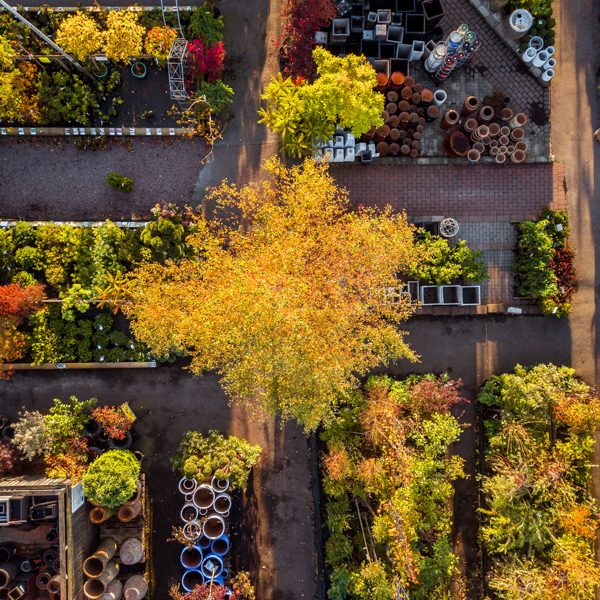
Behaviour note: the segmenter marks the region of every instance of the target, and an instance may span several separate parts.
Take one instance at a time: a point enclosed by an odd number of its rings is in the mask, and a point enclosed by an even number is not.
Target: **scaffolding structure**
[[[184,75],[184,64],[187,52],[187,48],[188,42],[183,38],[176,38],[173,43],[169,53],[167,64],[168,64],[168,74],[171,100],[184,101],[188,100],[188,94],[185,88]]]
[[[179,32],[181,36],[174,40],[169,53],[167,63],[170,93],[171,99],[180,103],[187,102],[189,97],[185,88],[184,73],[184,68],[187,52],[187,47],[188,43],[185,39],[181,25],[179,11],[178,0],[175,0],[174,12],[176,12]],[[163,0],[161,0],[161,8],[164,26],[167,27],[165,16],[165,12],[169,10],[165,8]]]

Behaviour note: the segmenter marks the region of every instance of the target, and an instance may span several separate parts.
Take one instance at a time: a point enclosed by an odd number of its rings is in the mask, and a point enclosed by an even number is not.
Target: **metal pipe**
[[[12,7],[4,0],[0,0],[0,4],[12,14],[16,18],[26,25],[31,30],[49,45],[77,67],[81,71],[93,79],[93,75],[73,58],[65,52],[54,42],[49,37],[44,34],[26,19],[16,10]]]

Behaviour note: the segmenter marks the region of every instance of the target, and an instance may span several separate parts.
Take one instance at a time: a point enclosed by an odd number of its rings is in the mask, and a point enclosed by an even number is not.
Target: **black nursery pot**
[[[112,449],[121,450],[126,450],[130,448],[132,443],[132,437],[131,432],[127,431],[126,430],[124,439],[118,439],[110,437],[108,441],[109,445]]]
[[[84,432],[85,436],[91,439],[97,438],[102,432],[102,428],[99,422],[95,419],[91,419],[86,423],[84,425]]]

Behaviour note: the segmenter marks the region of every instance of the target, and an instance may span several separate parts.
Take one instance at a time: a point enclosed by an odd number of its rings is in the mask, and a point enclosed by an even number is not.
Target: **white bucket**
[[[433,103],[434,105],[439,107],[443,105],[447,99],[447,93],[443,90],[437,90],[434,94]]]
[[[550,81],[553,77],[555,73],[553,69],[546,69],[542,74],[542,80],[545,81]]]
[[[525,51],[522,56],[523,60],[527,63],[530,63],[534,59],[537,54],[537,52],[534,48],[530,47],[525,50]]]
[[[532,62],[533,66],[538,67],[542,67],[546,61],[550,58],[548,54],[545,50],[542,50],[537,53]]]
[[[533,48],[536,52],[542,49],[543,49],[544,41],[542,37],[538,36],[534,36],[530,38],[528,45],[529,48]]]

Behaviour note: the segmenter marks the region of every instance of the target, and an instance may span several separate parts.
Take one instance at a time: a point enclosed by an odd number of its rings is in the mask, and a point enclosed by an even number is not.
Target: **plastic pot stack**
[[[213,582],[224,586],[229,576],[225,564],[229,551],[229,538],[226,532],[232,501],[228,491],[230,483],[226,480],[222,481],[215,478],[201,483],[183,478],[179,484],[179,489],[186,499],[181,514],[184,534],[191,544],[183,548],[180,558],[181,564],[185,570],[181,580],[182,586],[185,592],[191,592],[196,585]]]
[[[479,50],[481,43],[474,32],[470,31],[466,24],[462,24],[458,29],[450,33],[445,41],[438,46],[430,55],[430,59],[425,62],[425,68],[433,77],[437,84],[444,81],[454,73],[464,66],[468,65],[471,61],[475,53]]]
[[[555,50],[554,46],[544,46],[544,41],[541,37],[535,36],[530,39],[526,49],[522,53],[522,57],[525,62],[542,69],[541,79],[547,83],[554,77],[556,65]]]

